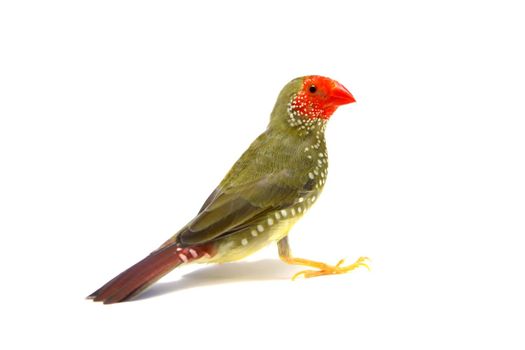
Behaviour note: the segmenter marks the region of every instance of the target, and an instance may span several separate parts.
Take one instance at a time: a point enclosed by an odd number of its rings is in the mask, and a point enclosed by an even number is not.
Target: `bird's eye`
[[[311,93],[315,93],[317,90],[316,86],[315,85],[311,85],[309,88],[309,92]]]

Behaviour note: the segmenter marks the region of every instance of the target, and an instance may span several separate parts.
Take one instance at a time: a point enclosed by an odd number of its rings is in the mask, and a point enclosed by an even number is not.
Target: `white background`
[[[518,1],[286,1],[278,4],[222,1],[203,2],[71,1],[4,1],[0,6],[0,146],[1,349],[209,348],[248,349],[288,348],[398,349],[524,349],[525,140],[523,14]],[[279,263],[274,245],[242,263],[175,270],[137,301],[107,307],[84,300],[85,296],[156,247],[190,219],[236,159],[265,126],[279,90],[289,79],[308,74],[323,74],[344,83],[359,102],[339,109],[327,127],[331,172],[322,198],[290,234],[295,255],[334,263],[341,257],[371,256],[372,271],[291,282],[289,278],[297,269]]]

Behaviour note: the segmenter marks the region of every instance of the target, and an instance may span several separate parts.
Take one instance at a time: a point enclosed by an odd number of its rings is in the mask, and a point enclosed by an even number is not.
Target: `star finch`
[[[272,113],[268,127],[248,148],[205,202],[196,216],[167,241],[145,258],[118,275],[88,297],[106,303],[114,303],[128,300],[178,266],[191,263],[221,263],[242,259],[272,242],[277,242],[280,258],[287,263],[312,267],[316,269],[302,271],[294,276],[312,277],[321,275],[345,273],[365,264],[365,258],[358,259],[354,264],[343,266],[342,260],[334,266],[310,260],[292,257],[287,236],[290,229],[317,200],[325,184],[328,165],[328,157],[324,133],[327,122],[338,107],[356,101],[351,93],[342,85],[334,80],[320,76],[307,76],[292,80],[281,90]]]

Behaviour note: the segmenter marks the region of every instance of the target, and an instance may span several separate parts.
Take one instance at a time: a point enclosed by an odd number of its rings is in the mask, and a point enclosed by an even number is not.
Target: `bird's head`
[[[291,126],[301,126],[319,121],[326,122],[339,106],[355,102],[353,95],[340,83],[332,79],[322,76],[312,75],[295,79],[290,82],[282,89],[273,112],[272,120],[279,119],[286,119]]]

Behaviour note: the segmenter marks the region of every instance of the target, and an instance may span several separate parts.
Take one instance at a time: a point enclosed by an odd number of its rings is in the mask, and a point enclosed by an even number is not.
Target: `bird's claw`
[[[302,276],[305,278],[317,277],[318,276],[333,274],[343,274],[349,272],[358,268],[359,267],[366,267],[370,272],[370,268],[366,261],[370,261],[370,259],[366,257],[361,257],[354,262],[354,263],[347,266],[342,266],[346,259],[342,259],[334,266],[325,264],[318,270],[304,270],[297,273],[292,277],[294,281],[297,277]]]

